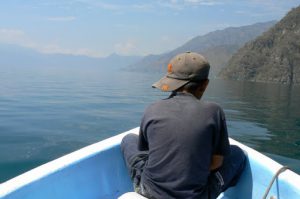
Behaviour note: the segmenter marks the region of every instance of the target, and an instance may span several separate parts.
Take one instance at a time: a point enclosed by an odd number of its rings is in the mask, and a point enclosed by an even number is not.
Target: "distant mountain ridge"
[[[235,52],[247,42],[255,38],[261,34],[275,24],[275,21],[269,21],[271,22],[258,23],[251,25],[239,27],[230,27],[223,30],[219,30],[211,32],[202,36],[198,36],[192,39],[183,45],[167,53],[159,55],[150,55],[145,57],[137,63],[131,65],[126,69],[133,71],[137,71],[148,72],[152,71],[162,72],[166,72],[166,67],[169,60],[174,56],[179,53],[187,51],[192,51],[197,52],[202,54],[207,58],[211,65],[211,75],[214,76],[225,66],[232,55]]]
[[[253,41],[248,43],[235,54],[233,56],[226,67],[220,73],[220,78],[236,80],[242,80],[262,82],[272,82],[292,84],[300,84],[300,5],[299,7],[292,9],[287,15],[268,31]]]
[[[9,44],[0,44],[0,67],[23,66],[35,66],[39,67],[52,66],[58,67],[61,66],[68,66],[72,67],[83,66],[87,66],[104,67],[110,69],[120,69],[141,59],[141,57],[137,56],[122,56],[115,54],[111,54],[110,56],[102,58],[96,58],[85,56],[78,55],[54,54],[46,54],[38,52],[32,49]]]

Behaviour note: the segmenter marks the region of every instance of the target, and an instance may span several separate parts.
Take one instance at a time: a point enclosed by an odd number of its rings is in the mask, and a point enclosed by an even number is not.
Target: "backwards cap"
[[[207,79],[209,74],[210,65],[206,59],[201,55],[197,53],[193,52],[186,52],[177,55],[171,59],[168,65],[168,73],[161,79],[157,82],[152,85],[152,87],[158,88],[164,91],[172,91],[176,90],[181,87],[190,82],[198,82],[202,80]]]

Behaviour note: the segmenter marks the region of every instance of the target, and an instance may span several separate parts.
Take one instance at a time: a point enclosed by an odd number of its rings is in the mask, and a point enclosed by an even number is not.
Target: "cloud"
[[[93,5],[100,8],[107,10],[112,10],[116,11],[117,10],[121,10],[122,6],[118,4],[107,3],[101,2],[95,2]]]
[[[60,47],[59,45],[51,44],[47,44],[49,45],[41,46],[37,49],[37,50],[43,53],[50,54],[59,54],[76,55],[82,55],[92,57],[100,57],[100,56],[99,52],[91,50],[87,48],[69,49]]]
[[[47,20],[52,21],[65,22],[72,21],[76,19],[76,17],[72,16],[61,16],[59,17],[48,17]]]
[[[121,1],[117,3],[112,3],[108,1],[92,0],[75,0],[71,1],[67,0],[66,1],[62,0],[64,1],[59,1],[41,2],[37,5],[39,5],[43,7],[52,7],[57,9],[57,8],[65,10],[68,10],[77,9],[78,7],[87,9],[89,10],[94,9],[98,9],[110,11],[120,12],[136,10],[136,11],[141,10],[146,10],[150,8],[152,9],[152,3],[132,3],[125,1]]]
[[[154,6],[151,4],[135,4],[131,5],[131,8],[138,11],[149,11],[154,9]]]
[[[25,32],[21,30],[15,29],[0,28],[0,43],[3,43],[16,45],[28,48],[33,49],[39,52],[49,54],[61,54],[78,55],[82,55],[92,57],[99,57],[104,56],[97,51],[86,48],[76,48],[72,49],[61,47],[60,45],[54,44],[43,44],[35,42],[34,40],[27,36]]]
[[[288,4],[289,2],[293,2],[291,1],[269,0],[263,0],[265,1],[257,0],[249,0],[246,4],[247,10],[236,10],[234,13],[238,15],[242,15],[254,17],[276,16],[282,16],[287,13],[290,9],[290,7]]]
[[[67,1],[62,0],[60,1],[36,1],[34,4],[34,5],[36,8],[40,8],[44,9],[44,8],[48,9],[63,10],[70,10],[76,6],[80,6],[80,1],[71,1],[67,0]]]
[[[87,8],[92,9],[98,9],[110,11],[116,14],[123,14],[129,12],[156,12],[160,9],[181,10],[191,7],[206,6],[211,6],[223,4],[221,0],[160,0],[146,1],[142,2],[142,1],[133,3],[126,1],[119,1],[117,4],[116,2],[89,0],[76,0],[76,2],[81,4]]]
[[[135,52],[137,49],[136,44],[135,46],[135,42],[131,41],[125,41],[127,42],[119,43],[115,44],[114,47],[116,53],[123,55],[129,55],[135,53]]]
[[[9,42],[22,39],[24,36],[25,35],[23,31],[15,29],[9,29],[3,28],[1,29],[0,30],[0,41],[5,42]]]
[[[26,47],[32,47],[34,46],[34,42],[31,41],[26,35],[24,31],[18,29],[14,29],[2,28],[0,30],[0,42],[2,43],[15,44]]]
[[[240,15],[247,16],[256,17],[260,17],[270,15],[270,13],[273,14],[272,12],[265,12],[267,11],[261,12],[255,11],[251,11],[247,10],[249,11],[243,10],[238,10],[234,12],[235,14]]]
[[[216,0],[184,0],[184,3],[189,4],[198,5],[202,5],[211,6],[223,4],[224,3]]]
[[[133,11],[149,11],[154,9],[153,3],[133,3],[133,4],[126,2],[128,3],[106,3],[98,1],[86,0],[79,0],[77,1],[83,3],[86,5],[90,8],[94,8],[98,9],[99,8],[104,10],[120,12]]]
[[[157,9],[162,8],[166,8],[174,10],[181,10],[185,8],[193,6],[193,7],[198,6],[212,6],[222,4],[224,3],[219,0],[158,0],[152,1],[148,3],[116,3],[105,3],[100,1],[86,0],[78,0],[76,1],[82,3],[91,8],[97,9],[98,8],[105,10],[122,12],[133,11],[157,11]]]
[[[179,4],[176,0],[172,0],[168,2],[164,1],[162,1],[158,3],[159,7],[162,7],[174,10],[181,10],[185,7],[181,4]]]
[[[250,3],[255,6],[258,6],[264,8],[264,11],[270,13],[268,14],[280,13],[284,13],[291,9],[290,8],[288,5],[289,2],[293,2],[292,1],[288,1],[274,0],[266,0],[262,1],[256,0],[251,0]]]
[[[219,0],[171,0],[167,1],[163,0],[161,0],[157,2],[159,6],[168,8],[178,10],[182,10],[186,8],[192,7],[205,6],[213,6],[223,4],[225,4]]]

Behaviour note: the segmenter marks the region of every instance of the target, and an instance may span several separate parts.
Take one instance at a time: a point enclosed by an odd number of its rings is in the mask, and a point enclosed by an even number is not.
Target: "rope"
[[[269,194],[271,188],[275,180],[280,174],[290,168],[286,167],[288,166],[284,166],[282,167],[276,172],[271,181],[268,187],[267,188],[265,193],[262,199],[266,199],[268,194]]]

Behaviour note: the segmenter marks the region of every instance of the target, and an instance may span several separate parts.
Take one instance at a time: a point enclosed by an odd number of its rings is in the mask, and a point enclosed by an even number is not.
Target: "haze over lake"
[[[119,71],[109,71],[102,67],[51,67],[18,67],[10,68],[0,67],[0,183],[32,168],[80,148],[138,126],[144,110],[146,106],[156,100],[167,97],[169,93],[164,93],[151,88],[151,84],[160,78],[161,74],[149,74]],[[216,80],[212,80],[203,99],[218,102],[225,109],[230,136],[235,139],[268,155],[281,163],[289,166],[295,171],[300,173],[300,87],[276,84],[270,84]]]

